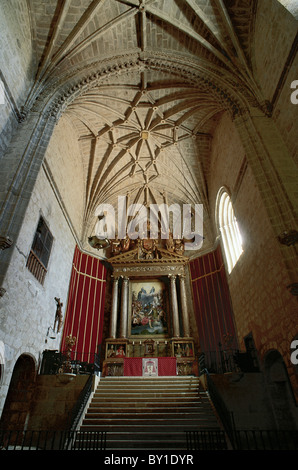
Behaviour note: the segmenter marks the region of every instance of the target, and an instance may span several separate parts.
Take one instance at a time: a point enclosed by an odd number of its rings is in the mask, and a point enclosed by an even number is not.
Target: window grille
[[[39,221],[27,262],[27,267],[40,283],[43,284],[47,270],[49,260],[53,241],[53,237],[42,217],[41,217]]]

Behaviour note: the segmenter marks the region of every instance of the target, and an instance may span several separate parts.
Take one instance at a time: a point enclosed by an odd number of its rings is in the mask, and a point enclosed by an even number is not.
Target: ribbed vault
[[[54,95],[63,109],[62,119],[67,119],[72,125],[77,135],[84,171],[82,175],[85,183],[85,209],[82,242],[90,234],[96,221],[94,214],[98,205],[102,203],[116,204],[118,195],[126,195],[131,203],[204,204],[204,234],[207,244],[213,240],[209,216],[207,184],[212,137],[219,115],[228,109],[226,91],[228,87],[262,106],[262,96],[252,74],[253,57],[250,48],[250,36],[253,28],[255,0],[112,0],[28,0],[31,12],[33,37],[35,38],[35,53],[39,60],[35,82],[24,109]],[[184,62],[189,70],[196,69],[209,82],[209,86],[202,86],[202,81],[187,80],[182,72]],[[210,84],[210,75],[226,84],[226,89],[213,85],[214,93]],[[128,66],[132,54],[140,59],[137,67]],[[147,58],[159,57],[157,63]],[[82,86],[85,75],[87,86]],[[216,94],[224,96],[221,101]],[[168,60],[172,65],[167,68]]]
[[[207,204],[205,177],[208,170],[208,158],[212,134],[216,121],[216,117],[220,110],[218,104],[199,89],[195,89],[164,75],[164,80],[156,80],[156,73],[149,79],[149,73],[145,71],[139,74],[136,72],[111,84],[93,89],[76,99],[67,109],[65,115],[71,119],[79,135],[79,142],[82,154],[86,156],[84,163],[86,184],[86,218],[94,216],[96,208],[100,203],[112,203],[116,208],[118,195],[127,195],[130,203],[148,204],[152,203]],[[139,85],[126,84],[128,76],[133,81],[139,79]]]

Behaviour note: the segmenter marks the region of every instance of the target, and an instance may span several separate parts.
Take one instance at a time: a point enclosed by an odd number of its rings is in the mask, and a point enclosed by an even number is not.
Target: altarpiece
[[[157,240],[138,240],[130,246],[118,240],[112,244],[112,254],[109,261],[113,268],[112,281],[112,300],[109,335],[105,343],[105,358],[103,364],[103,375],[125,375],[128,369],[127,364],[132,364],[132,368],[136,368],[137,360],[142,361],[142,365],[138,366],[137,370],[141,371],[134,375],[153,376],[159,376],[158,368],[163,371],[161,375],[167,375],[167,363],[171,375],[196,375],[196,367],[194,343],[190,330],[186,283],[188,258],[184,256],[180,241],[172,250],[167,246],[158,246]],[[175,371],[173,368],[175,358]]]

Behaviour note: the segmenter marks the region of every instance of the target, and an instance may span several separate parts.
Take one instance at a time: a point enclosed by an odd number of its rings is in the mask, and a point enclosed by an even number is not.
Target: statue
[[[166,241],[166,246],[167,250],[171,253],[173,253],[175,249],[175,246],[172,233],[171,234],[170,232],[169,237]]]
[[[127,235],[121,242],[121,251],[124,252],[128,251],[130,247],[130,239]]]
[[[153,239],[138,239],[138,258],[141,259],[151,260],[152,259],[157,259],[159,258],[159,254],[157,248],[157,240]]]
[[[175,242],[175,249],[174,249],[177,254],[182,255],[184,254],[184,244],[182,240],[180,239],[176,239]]]
[[[62,372],[65,373],[70,373],[72,372],[71,357],[71,353],[72,349],[76,342],[76,338],[70,335],[65,338],[66,358],[62,365]]]
[[[57,305],[55,319],[53,331],[55,332],[56,323],[58,323],[57,329],[57,333],[59,333],[61,329],[63,320],[62,312],[62,308],[63,304],[64,303],[60,302],[60,298],[55,297],[55,300]]]
[[[121,253],[121,242],[118,238],[118,236],[116,239],[112,241],[111,246],[112,244],[112,254],[115,256]]]

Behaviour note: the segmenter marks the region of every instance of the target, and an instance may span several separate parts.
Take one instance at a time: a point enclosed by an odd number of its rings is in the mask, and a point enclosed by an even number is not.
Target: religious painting
[[[126,343],[112,342],[108,342],[106,345],[106,359],[113,359],[117,358],[118,359],[126,357]]]
[[[166,289],[165,284],[159,280],[143,280],[141,281],[131,281],[131,308],[130,329],[130,333],[133,337],[137,335],[146,337],[154,335],[168,336]]]
[[[181,340],[183,341],[175,341],[172,343],[173,349],[173,356],[178,357],[176,358],[182,357],[186,357],[184,358],[190,357],[194,357],[194,346],[192,341],[185,341]]]
[[[153,358],[147,359],[149,358],[143,358],[142,361],[142,365],[143,369],[142,374],[145,378],[147,376],[154,377],[158,376],[158,360],[157,358]]]
[[[144,341],[144,355],[146,356],[151,355],[151,356],[153,355],[155,350],[154,345],[154,341],[149,339],[149,340]]]

